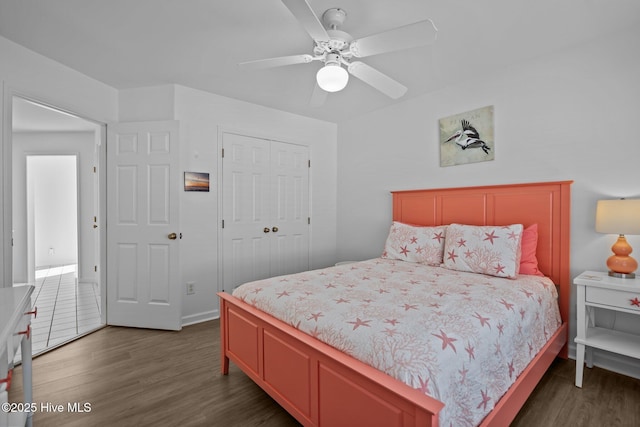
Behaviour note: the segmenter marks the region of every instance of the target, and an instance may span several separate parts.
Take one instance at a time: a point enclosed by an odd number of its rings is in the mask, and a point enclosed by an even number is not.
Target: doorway
[[[36,286],[32,295],[32,305],[38,308],[38,315],[32,320],[33,338],[33,354],[37,355],[102,327],[105,323],[103,295],[99,271],[101,256],[101,234],[98,228],[100,207],[99,165],[104,126],[46,105],[14,95],[12,102],[12,232],[13,244],[12,265],[14,286],[27,284]]]
[[[32,283],[40,274],[35,274],[46,268],[61,266],[74,266],[78,264],[78,185],[77,166],[78,156],[74,154],[51,155],[35,154],[26,154],[27,210],[27,272],[28,282]]]

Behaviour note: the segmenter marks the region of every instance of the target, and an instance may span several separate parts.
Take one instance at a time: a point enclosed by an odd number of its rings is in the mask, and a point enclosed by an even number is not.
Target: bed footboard
[[[221,372],[227,375],[230,359],[286,410],[305,426],[346,426],[361,425],[390,427],[395,426],[438,426],[438,412],[444,405],[440,402],[413,389],[387,375],[320,342],[242,302],[226,293],[219,293],[221,304]]]

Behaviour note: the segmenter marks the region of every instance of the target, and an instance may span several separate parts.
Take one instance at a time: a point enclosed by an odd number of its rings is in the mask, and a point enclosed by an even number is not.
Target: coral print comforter
[[[545,277],[521,275],[514,280],[452,270],[420,264],[380,258],[362,262],[248,283],[237,288],[232,294],[245,302],[441,401],[445,404],[440,416],[441,426],[476,426],[489,413],[496,403],[561,324],[556,289],[551,280]]]

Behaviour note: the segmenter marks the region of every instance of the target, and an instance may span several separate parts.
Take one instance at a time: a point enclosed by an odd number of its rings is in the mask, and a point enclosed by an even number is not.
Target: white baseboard
[[[90,284],[97,285],[97,283],[94,279],[90,278],[77,278],[77,283],[80,284]]]
[[[640,364],[638,363],[638,359],[620,355],[602,350],[594,349],[593,360],[594,366],[634,378],[640,379]],[[569,357],[575,360],[576,358],[576,348],[575,344],[569,344]]]
[[[220,316],[219,310],[213,310],[211,311],[205,312],[187,316],[182,317],[182,327],[195,324],[207,321],[218,319]]]

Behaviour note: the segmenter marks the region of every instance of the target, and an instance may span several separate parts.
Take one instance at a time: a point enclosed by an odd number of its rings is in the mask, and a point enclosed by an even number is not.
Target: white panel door
[[[223,163],[223,289],[229,292],[242,283],[288,273],[308,270],[309,232],[308,220],[309,214],[308,147],[230,133],[223,133],[224,158]]]
[[[107,162],[107,323],[112,325],[175,330],[181,330],[181,302],[179,266],[179,191],[180,185],[178,135],[178,121],[161,122],[120,123],[108,126]]]
[[[309,256],[308,252],[309,242],[309,158],[308,147],[274,141],[271,141],[271,192],[270,190],[272,232],[270,258],[271,276],[276,276],[308,270],[309,264]]]
[[[223,163],[223,282],[226,290],[248,281],[270,276],[269,254],[270,248],[270,232],[271,228],[269,192],[270,184],[270,145],[261,139],[229,133],[223,133],[224,158]]]

